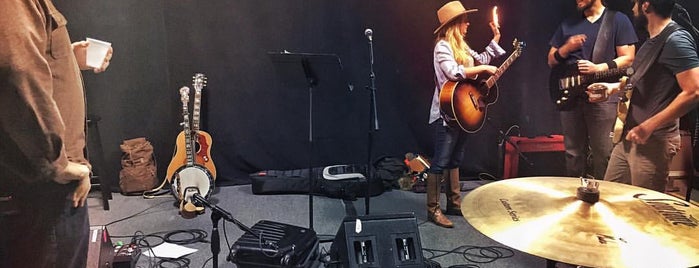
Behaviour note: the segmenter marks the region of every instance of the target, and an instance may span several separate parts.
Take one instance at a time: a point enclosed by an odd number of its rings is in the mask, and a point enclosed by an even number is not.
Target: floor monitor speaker
[[[231,248],[228,260],[234,263],[240,268],[259,268],[263,267],[292,268],[309,268],[316,267],[318,263],[318,249],[319,241],[316,234],[313,230],[283,223],[264,220],[261,220],[249,229],[259,234],[259,237],[247,232],[238,239]]]
[[[404,213],[400,214],[355,216],[347,216],[341,224],[331,247],[330,253],[333,265],[328,267],[358,268],[381,267],[401,267],[405,268],[420,267],[425,267],[416,219],[413,213]]]

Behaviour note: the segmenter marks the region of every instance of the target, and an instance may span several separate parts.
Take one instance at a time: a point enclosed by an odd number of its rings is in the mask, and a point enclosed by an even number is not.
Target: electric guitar
[[[632,67],[622,68],[614,68],[603,71],[587,74],[580,74],[578,70],[577,64],[555,66],[551,71],[549,79],[549,88],[551,96],[559,110],[567,110],[571,108],[576,98],[587,98],[585,93],[586,87],[593,83],[619,79],[622,75],[632,75],[634,71]]]
[[[514,51],[496,71],[494,74],[484,81],[482,80],[473,81],[469,80],[463,80],[458,82],[452,81],[448,81],[442,86],[439,97],[440,101],[440,108],[445,117],[448,124],[457,124],[460,128],[469,133],[474,133],[481,129],[487,112],[487,106],[495,103],[498,97],[497,87],[493,88],[499,78],[504,72],[521,54],[526,44],[515,39],[513,42]]]
[[[206,76],[201,73],[196,73],[193,77],[193,87],[195,91],[193,107],[192,124],[192,133],[195,144],[195,162],[207,168],[210,172],[214,180],[216,179],[216,168],[212,159],[211,158],[211,152],[212,138],[210,134],[200,129],[199,125],[200,121],[200,111],[202,90],[206,84],[207,80]]]
[[[188,109],[189,91],[189,87],[182,87],[180,90],[183,114],[183,130],[184,140],[183,144],[177,143],[178,149],[185,149],[175,151],[178,152],[185,151],[186,163],[179,166],[170,179],[172,192],[176,197],[180,203],[180,213],[183,218],[192,218],[198,214],[203,213],[204,208],[195,206],[192,200],[192,196],[196,193],[208,198],[214,186],[212,174],[206,168],[194,162],[194,143],[190,126]]]
[[[619,142],[623,139],[622,135],[628,111],[633,90],[633,85],[630,83],[628,83],[628,77],[625,76],[620,79],[620,91],[621,99],[618,104],[617,113],[617,117],[614,126],[613,131],[612,142],[615,144]]]

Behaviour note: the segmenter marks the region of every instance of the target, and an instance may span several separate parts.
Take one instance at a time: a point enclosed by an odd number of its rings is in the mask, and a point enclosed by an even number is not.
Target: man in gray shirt
[[[634,69],[638,70],[643,65],[650,64],[646,72],[637,72],[631,80],[633,89],[625,125],[621,134],[624,139],[614,146],[606,173],[605,180],[630,184],[662,192],[669,174],[669,163],[678,150],[680,142],[679,127],[679,118],[695,107],[699,99],[699,58],[697,54],[696,44],[691,35],[684,29],[674,30],[676,23],[670,18],[675,4],[675,0],[635,0],[634,13],[635,21],[648,31],[650,38],[641,46],[633,64]],[[590,101],[604,101],[608,95],[619,91],[619,83],[596,83],[587,88],[603,87],[607,89],[606,94],[600,98],[590,98]],[[662,46],[659,53],[655,46]]]

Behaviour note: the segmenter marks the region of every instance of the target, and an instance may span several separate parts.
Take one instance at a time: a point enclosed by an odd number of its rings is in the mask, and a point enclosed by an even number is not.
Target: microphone
[[[373,32],[372,29],[368,28],[366,29],[365,29],[364,33],[366,37],[367,37],[369,41],[372,41],[372,36]]]
[[[192,195],[191,198],[192,203],[193,203],[197,206],[201,206],[210,205],[206,199],[199,193],[197,192]]]

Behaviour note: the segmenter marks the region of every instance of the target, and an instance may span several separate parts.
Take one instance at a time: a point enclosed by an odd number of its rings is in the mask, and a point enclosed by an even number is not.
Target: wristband
[[[565,61],[567,59],[565,58],[564,58],[560,55],[559,50],[556,50],[554,53],[554,58],[555,58],[557,62],[561,63]]]
[[[615,61],[613,60],[612,60],[608,62],[607,61],[608,69],[614,69],[618,68],[618,67]]]

